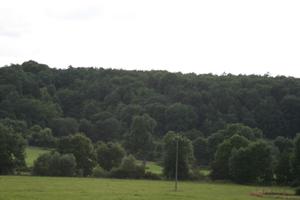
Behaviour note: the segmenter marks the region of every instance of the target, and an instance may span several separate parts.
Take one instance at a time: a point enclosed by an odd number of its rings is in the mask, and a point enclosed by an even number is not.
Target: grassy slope
[[[146,171],[149,171],[156,174],[162,174],[163,169],[161,169],[163,168],[156,163],[154,162],[147,162],[146,167]]]
[[[147,171],[157,174],[162,174],[163,170],[163,168],[159,165],[156,163],[151,161],[147,161],[146,166],[146,171]],[[142,162],[143,161],[138,160],[138,164],[140,164],[141,166]]]
[[[272,188],[265,188],[257,187],[226,184],[196,183],[186,182],[179,183],[179,192],[173,192],[173,183],[165,181],[124,180],[112,179],[71,178],[28,177],[6,176],[0,176],[0,200],[15,200],[19,199],[26,200],[94,200],[177,200],[181,199],[188,200],[194,200],[198,199],[205,200],[253,200],[259,198],[248,195],[252,192],[259,190],[269,190]],[[278,188],[274,188],[272,190],[278,190]],[[279,190],[283,191],[283,187]]]
[[[26,156],[25,160],[28,167],[33,166],[34,161],[38,158],[38,156],[44,153],[46,153],[50,151],[50,150],[45,149],[37,147],[27,147],[26,150]]]

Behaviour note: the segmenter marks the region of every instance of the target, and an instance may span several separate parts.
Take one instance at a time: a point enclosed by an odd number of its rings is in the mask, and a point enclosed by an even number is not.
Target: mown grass
[[[46,153],[50,151],[50,149],[46,149],[37,147],[30,147],[30,146],[26,148],[25,153],[26,154],[25,161],[27,166],[29,167],[33,166],[34,161],[38,158],[40,154]]]
[[[0,199],[3,200],[64,200],[199,200],[254,200],[260,198],[250,195],[250,193],[258,191],[282,191],[293,192],[287,188],[279,188],[246,186],[230,184],[197,183],[195,182],[180,182],[178,192],[173,191],[174,186],[173,182],[163,181],[129,180],[107,179],[79,178],[32,177],[31,177],[29,176],[0,176]]]

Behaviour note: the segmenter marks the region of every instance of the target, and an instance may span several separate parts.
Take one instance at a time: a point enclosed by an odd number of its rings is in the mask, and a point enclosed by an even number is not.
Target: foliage
[[[138,165],[136,159],[131,155],[124,157],[121,164],[118,168],[113,168],[110,173],[110,176],[114,178],[131,178],[138,179],[143,178],[145,173],[145,169],[144,166]]]
[[[198,137],[198,138],[194,140],[192,144],[193,144],[193,149],[194,155],[198,165],[208,165],[209,159],[208,148],[208,144],[207,139],[206,139],[202,137]]]
[[[134,117],[131,125],[130,132],[127,136],[126,139],[126,144],[128,150],[129,148],[129,152],[145,160],[152,149],[154,145],[153,143],[153,139],[152,135],[155,127],[156,125],[156,121],[148,115],[144,115],[140,116],[136,116]]]
[[[37,158],[37,159],[34,163],[33,169],[32,171],[33,175],[44,176],[73,176],[75,175],[76,167],[76,160],[73,154],[60,154],[57,152],[53,152],[51,153],[47,153],[43,154]]]
[[[114,167],[119,167],[126,152],[125,151],[121,145],[117,143],[114,143],[110,142],[106,144],[101,142],[96,145],[96,155],[98,164],[104,169],[108,171],[112,169]]]
[[[229,167],[229,160],[232,154],[232,150],[237,150],[243,147],[247,147],[249,143],[249,140],[242,136],[238,135],[233,135],[231,138],[224,140],[224,142],[219,145],[215,155],[215,158],[212,164],[212,171],[211,175],[213,179],[228,179],[230,178]]]
[[[54,135],[59,136],[66,136],[77,133],[78,131],[78,124],[76,120],[76,119],[68,117],[66,118],[56,118],[52,119],[49,125],[52,130],[54,134]]]
[[[270,148],[265,142],[260,141],[252,143],[247,147],[237,150],[233,151],[229,161],[229,167],[231,178],[235,181],[239,183],[251,183],[255,182],[262,183],[269,183],[272,179],[272,160],[271,155]]]
[[[43,129],[37,125],[34,126],[29,129],[30,134],[28,139],[29,145],[33,146],[46,147],[50,148],[56,146],[57,140],[53,135],[52,132],[52,130],[48,128]]]
[[[99,68],[81,68],[55,69],[33,61],[29,61],[19,65],[4,66],[0,70],[0,119],[7,118],[25,121],[28,126],[38,125],[51,128],[55,136],[67,135],[78,131],[78,124],[65,119],[74,119],[78,122],[83,119],[90,121],[91,125],[95,128],[98,121],[98,131],[107,124],[119,124],[108,131],[103,131],[104,137],[94,129],[89,133],[94,136],[93,140],[100,139],[106,141],[112,138],[119,137],[121,133],[129,132],[133,117],[137,115],[148,114],[158,123],[154,132],[158,135],[164,135],[168,130],[183,131],[198,130],[208,136],[220,129],[224,128],[224,124],[241,123],[251,127],[257,127],[263,131],[268,138],[274,138],[281,135],[292,138],[300,129],[299,120],[300,106],[300,80],[292,77],[249,76],[225,74],[220,76],[209,74],[198,75],[192,74],[171,73],[164,71],[150,71],[146,72],[117,70]],[[109,112],[112,119],[106,122],[92,119],[100,112]],[[60,126],[66,121],[66,127]]]
[[[190,130],[196,127],[197,120],[198,116],[197,115],[194,111],[192,107],[180,103],[176,103],[174,104],[169,106],[165,112],[166,114],[166,119],[167,125],[166,123],[167,130],[174,131],[185,131]]]
[[[0,68],[0,123],[9,130],[0,142],[2,148],[7,149],[8,140],[17,140],[19,151],[23,148],[22,138],[27,139],[30,145],[49,147],[58,147],[58,151],[63,154],[73,153],[77,162],[77,173],[86,176],[90,175],[97,161],[92,142],[104,141],[122,143],[128,152],[143,160],[155,160],[166,159],[172,148],[163,150],[163,138],[170,131],[176,131],[193,141],[195,157],[198,165],[212,163],[212,176],[219,178],[232,178],[229,165],[230,158],[235,154],[242,157],[241,149],[248,149],[247,145],[241,142],[240,137],[246,138],[250,144],[263,139],[273,144],[271,151],[276,181],[286,182],[291,167],[294,181],[300,182],[300,150],[297,138],[293,144],[292,140],[300,130],[300,79],[280,76],[276,77],[249,75],[251,76],[225,74],[220,76],[209,74],[198,75],[192,74],[171,73],[164,71],[131,71],[96,68],[79,68],[55,69],[33,61],[29,61],[19,65],[14,64]],[[17,158],[11,154],[1,150],[1,162],[10,161],[0,166],[7,166],[4,173],[11,173],[24,164],[21,152]],[[187,175],[193,159],[185,158],[182,166]],[[81,131],[88,137],[76,135]],[[118,164],[109,164],[107,169]],[[249,152],[245,151],[245,160]],[[283,166],[285,162],[292,164]],[[261,179],[267,179],[259,177],[254,180]],[[240,159],[236,158],[237,164]]]
[[[280,136],[276,137],[273,143],[274,143],[274,144],[278,149],[280,153],[287,152],[292,152],[294,147],[294,144],[292,140],[291,139]]]
[[[189,178],[189,174],[192,162],[194,161],[192,142],[184,136],[177,134],[179,133],[172,132],[168,132],[164,138],[164,152],[165,152],[163,164],[164,169],[163,170],[164,175],[169,179],[173,179],[175,177],[176,155],[176,151],[177,141],[178,143],[178,178],[181,179],[187,179]]]
[[[94,148],[92,143],[90,139],[83,135],[84,134],[77,134],[65,137],[61,139],[60,140],[58,146],[58,151],[63,154],[71,153],[75,156],[77,164],[77,170],[82,171],[84,177],[85,176],[92,174],[92,170],[95,165],[95,159]]]
[[[296,182],[300,183],[300,134],[298,134],[294,141],[295,147],[294,151],[293,164],[293,175]]]
[[[16,133],[10,128],[7,127],[0,123],[0,174],[10,174],[14,172],[17,169],[25,166],[25,158],[24,154],[25,146],[25,142],[21,135]]]
[[[97,166],[93,168],[92,172],[92,176],[95,177],[99,178],[103,178],[108,176],[108,172],[105,170],[99,165],[97,165]]]
[[[286,185],[290,183],[291,182],[293,178],[292,169],[292,154],[289,152],[285,151],[281,153],[280,154],[277,161],[274,171],[276,177],[276,181],[278,184],[282,184]]]

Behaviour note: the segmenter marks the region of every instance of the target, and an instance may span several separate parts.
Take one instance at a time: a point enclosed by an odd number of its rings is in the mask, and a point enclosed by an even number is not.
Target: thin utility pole
[[[176,143],[176,162],[175,166],[176,164],[175,169],[175,193],[177,191],[178,177],[178,142],[179,138],[177,136]]]

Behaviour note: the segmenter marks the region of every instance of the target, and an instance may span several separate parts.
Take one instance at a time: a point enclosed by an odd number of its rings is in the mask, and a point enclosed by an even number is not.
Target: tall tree
[[[123,158],[124,157],[126,152],[125,151],[121,145],[117,143],[114,143],[110,142],[106,144],[106,143],[101,142],[96,145],[96,151],[97,161],[100,166],[104,169],[108,171],[112,169],[114,167],[119,167]]]
[[[260,141],[252,143],[247,147],[245,148],[240,148],[239,150],[233,151],[231,158],[230,156],[229,165],[231,179],[239,183],[258,183],[256,182],[270,183],[272,179],[272,160],[270,148],[267,143]]]
[[[208,144],[207,139],[206,139],[202,137],[199,137],[193,141],[193,143],[194,155],[198,165],[208,165],[209,159]]]
[[[189,178],[189,174],[191,167],[192,162],[193,163],[194,159],[192,143],[189,139],[184,136],[180,135],[177,133],[171,131],[167,133],[164,137],[164,151],[163,172],[165,176],[169,179],[173,179],[175,176],[176,167],[176,163],[177,141],[178,143],[178,178],[181,179],[185,179]]]
[[[93,145],[90,139],[85,136],[85,135],[77,133],[77,134],[65,137],[60,140],[58,146],[58,151],[62,154],[66,154],[71,153],[75,156],[77,164],[77,170],[82,171],[82,175],[86,176],[91,174],[93,168],[95,164],[95,157]]]
[[[145,114],[141,116],[136,116],[134,117],[131,125],[130,132],[126,137],[126,145],[130,152],[138,157],[143,159],[145,166],[147,157],[148,156],[153,147],[153,136],[152,136],[154,129],[156,125],[156,121],[148,115],[146,114]]]
[[[16,133],[11,129],[7,127],[2,124],[0,124],[0,174],[9,174],[14,172],[17,168],[25,166],[24,156],[25,142],[21,135]]]

